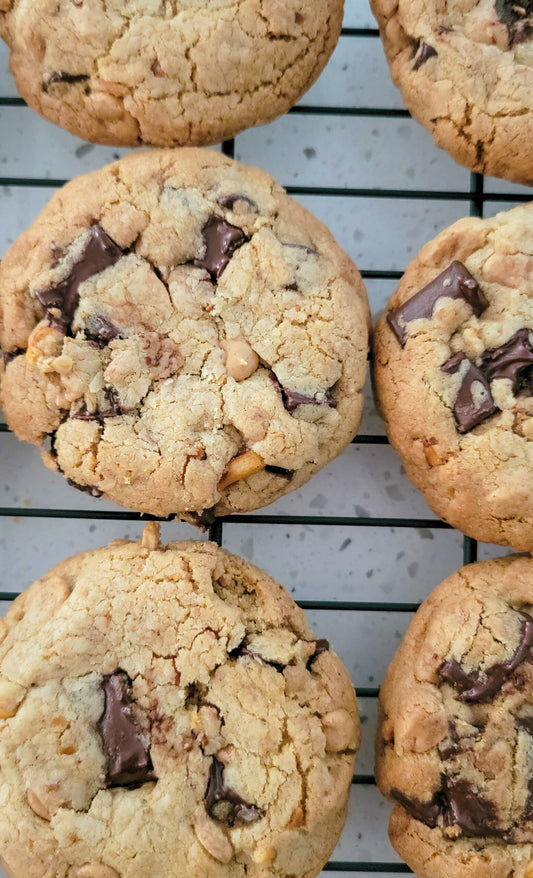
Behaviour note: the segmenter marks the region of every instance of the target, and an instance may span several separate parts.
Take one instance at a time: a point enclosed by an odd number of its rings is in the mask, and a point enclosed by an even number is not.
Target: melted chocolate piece
[[[25,353],[25,351],[21,349],[16,349],[13,351],[3,351],[2,356],[4,368],[18,356]]]
[[[257,204],[252,199],[245,195],[236,193],[220,196],[217,200],[218,204],[230,210],[233,210],[236,203],[240,201],[247,203],[253,212],[257,212]]]
[[[206,810],[213,819],[231,826],[236,823],[247,824],[255,821],[263,817],[263,811],[256,806],[245,802],[235,791],[225,785],[224,778],[224,765],[217,758],[213,757],[210,769],[208,784],[204,799]]]
[[[156,779],[154,773],[149,750],[143,742],[141,729],[134,713],[131,691],[131,681],[125,672],[118,670],[114,674],[103,676],[102,685],[105,696],[104,712],[97,725],[102,739],[103,748],[106,759],[106,771],[105,778],[107,787],[128,786],[137,786]]]
[[[533,716],[527,716],[523,717],[516,717],[516,724],[517,728],[521,729],[528,733],[529,735],[533,736]]]
[[[315,641],[315,652],[311,655],[307,661],[306,666],[307,669],[310,670],[313,664],[318,657],[325,652],[330,651],[330,642],[326,639],[322,638]]]
[[[231,225],[219,216],[211,215],[204,226],[202,230],[206,251],[204,256],[193,260],[194,266],[205,269],[209,272],[213,281],[218,280],[231,259],[236,250],[249,240],[241,228]]]
[[[89,240],[77,263],[72,267],[70,275],[62,281],[46,290],[40,290],[35,293],[36,297],[48,312],[52,309],[60,310],[60,316],[48,314],[49,322],[61,331],[67,332],[79,302],[79,286],[85,281],[115,264],[121,257],[124,251],[120,249],[104,231],[100,226],[95,224],[91,227]]]
[[[267,472],[287,479],[291,479],[295,472],[278,466],[272,465],[266,465],[263,469]]]
[[[200,530],[205,532],[209,527],[215,523],[216,519],[214,512],[214,507],[196,512],[187,512],[187,521],[200,529]]]
[[[44,91],[47,91],[49,86],[58,83],[73,84],[86,81],[90,78],[89,75],[83,74],[73,74],[62,71],[55,71],[43,84]]]
[[[461,262],[453,261],[449,267],[412,297],[403,305],[390,311],[387,316],[387,321],[403,347],[406,343],[407,335],[406,324],[421,318],[431,319],[437,301],[442,298],[463,299],[470,305],[475,315],[479,316],[488,305],[488,301],[476,281]]]
[[[262,664],[274,667],[279,673],[283,673],[286,665],[276,662],[267,659],[259,653],[248,648],[247,643],[247,638],[243,638],[245,639],[235,648],[229,653],[230,657],[235,659],[244,656],[249,656],[257,660]]]
[[[308,255],[313,255],[318,256],[320,252],[306,245],[299,244],[295,243],[284,243],[283,246],[286,247],[297,249],[304,251]]]
[[[291,390],[281,385],[275,374],[271,371],[269,374],[270,379],[278,391],[281,393],[285,409],[290,412],[294,411],[299,405],[318,405],[327,406],[335,408],[336,404],[333,394],[333,388],[329,388],[325,394],[324,399],[316,399],[315,397],[302,394],[296,391]]]
[[[513,392],[515,396],[524,385],[532,393],[532,380],[531,367],[533,363],[533,347],[529,339],[529,329],[522,329],[517,332],[505,343],[499,347],[483,353],[481,369],[489,381],[502,378],[511,379]],[[530,371],[526,378],[526,370]]]
[[[69,478],[65,479],[69,485],[75,488],[80,491],[88,494],[93,497],[97,498],[102,496],[102,492],[98,488],[86,485],[81,485]]]
[[[441,803],[441,798],[439,792],[435,793],[432,799],[426,803],[419,800],[418,798],[405,794],[396,788],[392,788],[391,793],[392,797],[413,817],[431,828],[435,827],[442,810]]]
[[[431,58],[438,55],[437,51],[435,48],[424,42],[420,42],[414,56],[413,70],[417,70],[427,61]]]
[[[528,39],[533,33],[533,26],[532,22],[528,20],[533,14],[533,0],[496,0],[495,9],[499,19],[507,28],[510,46],[510,48]]]
[[[121,338],[121,333],[114,324],[105,317],[101,315],[94,315],[87,318],[85,326],[86,337],[96,342],[103,347],[110,341],[116,338]]]
[[[458,700],[470,703],[486,703],[491,701],[512,673],[522,662],[531,659],[530,652],[533,645],[533,618],[525,613],[521,613],[522,621],[520,641],[514,653],[507,661],[497,663],[487,669],[482,678],[476,673],[466,673],[454,658],[449,659],[441,666],[439,673],[442,679],[452,684],[459,692],[457,696]]]
[[[491,394],[488,381],[479,369],[469,360],[469,366],[463,377],[454,405],[453,411],[458,432],[463,434],[471,430],[487,418],[498,411]],[[441,370],[448,374],[455,374],[459,369],[461,365],[467,358],[464,353],[457,353],[442,365]],[[474,387],[476,383],[480,383],[485,392],[481,399],[476,399],[474,395]]]
[[[460,826],[463,836],[474,837],[494,836],[501,837],[507,833],[498,826],[498,814],[495,804],[476,793],[469,782],[460,778],[451,779],[444,777],[442,795],[447,804],[444,813],[444,821],[447,826]]]
[[[71,418],[89,421],[94,420],[102,423],[105,419],[119,416],[128,413],[130,410],[122,406],[117,392],[114,388],[110,388],[105,391],[106,398],[109,403],[109,408],[89,413],[85,404],[84,404],[75,412],[71,414]]]

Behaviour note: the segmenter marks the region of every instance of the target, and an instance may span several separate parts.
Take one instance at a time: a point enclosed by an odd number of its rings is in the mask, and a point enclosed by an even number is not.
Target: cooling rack
[[[368,389],[360,432],[348,449],[306,486],[258,513],[221,519],[203,536],[186,524],[162,523],[163,539],[210,538],[259,565],[284,584],[307,613],[316,632],[328,638],[349,669],[357,691],[363,724],[363,743],[352,784],[349,814],[343,837],[323,873],[395,876],[409,871],[390,846],[387,836],[389,806],[378,793],[373,776],[373,742],[379,685],[386,668],[418,604],[446,576],[466,562],[504,553],[503,549],[475,543],[436,519],[419,493],[409,484],[376,416]],[[464,214],[487,216],[530,198],[530,189],[468,173],[435,147],[427,133],[410,117],[392,85],[377,32],[366,0],[346,0],[345,22],[338,47],[321,78],[288,115],[270,125],[245,132],[220,146],[224,153],[272,172],[293,196],[325,222],[363,272],[374,315],[383,308],[406,264],[427,240]],[[0,590],[0,610],[49,567],[73,552],[101,545],[116,537],[138,537],[143,529],[141,516],[77,492],[43,468],[37,450],[17,441],[4,423],[0,423]],[[86,144],[37,117],[17,95],[7,67],[7,50],[0,50],[0,255],[28,225],[64,180],[106,164],[126,151]]]

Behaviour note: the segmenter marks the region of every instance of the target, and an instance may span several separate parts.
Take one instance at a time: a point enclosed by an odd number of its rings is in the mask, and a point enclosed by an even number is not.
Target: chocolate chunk
[[[533,16],[533,0],[496,0],[495,6],[496,12],[500,20],[507,28],[510,46],[512,47],[530,38],[533,33],[533,27],[532,23],[529,19]]]
[[[219,216],[211,215],[202,229],[202,233],[206,250],[205,255],[201,258],[196,258],[192,263],[197,267],[205,269],[209,272],[213,281],[218,280],[235,252],[240,247],[248,240],[242,229],[228,223]]]
[[[247,824],[255,821],[263,817],[263,811],[256,806],[247,803],[233,790],[225,785],[224,778],[224,765],[217,758],[213,757],[210,769],[208,784],[204,799],[207,812],[214,819],[232,826],[236,823]]]
[[[533,618],[525,613],[521,613],[522,621],[520,641],[514,653],[507,661],[497,663],[486,670],[483,677],[476,673],[466,673],[454,658],[449,659],[441,666],[439,673],[442,679],[452,684],[459,692],[457,696],[458,700],[471,703],[486,703],[491,701],[514,671],[521,663],[531,658],[530,652],[533,645]]]
[[[441,800],[439,792],[435,793],[429,802],[422,802],[418,798],[405,794],[396,788],[392,788],[391,793],[392,797],[413,817],[431,828],[435,827],[441,812]]]
[[[3,351],[2,356],[4,368],[18,356],[25,353],[25,351],[21,349],[16,349],[12,351]]]
[[[134,712],[131,690],[131,681],[125,672],[118,670],[112,674],[103,677],[102,686],[105,696],[104,712],[97,725],[102,739],[104,753],[106,758],[106,771],[105,778],[107,787],[128,786],[138,786],[148,781],[156,780],[149,751],[142,739],[142,732]]]
[[[253,212],[257,212],[257,204],[252,199],[245,195],[236,193],[220,196],[217,200],[218,204],[230,210],[233,210],[236,203],[240,201],[248,204]]]
[[[529,734],[529,735],[533,736],[533,716],[527,716],[523,717],[516,717],[516,724],[518,728],[523,730]]]
[[[186,515],[186,520],[198,528],[202,531],[206,531],[209,527],[215,523],[216,517],[214,513],[214,507],[196,512],[188,512]]]
[[[67,332],[79,302],[79,286],[86,280],[113,265],[121,258],[123,252],[103,230],[100,226],[95,224],[91,227],[89,240],[79,259],[72,268],[69,276],[62,281],[46,290],[36,291],[35,295],[38,300],[47,310],[57,309],[61,315],[48,314],[49,322],[61,331]]]
[[[423,318],[429,319],[433,313],[436,304],[440,298],[463,299],[470,305],[474,313],[479,316],[488,305],[488,301],[476,281],[461,262],[455,261],[444,271],[412,297],[403,305],[390,311],[387,316],[387,321],[401,344],[405,345],[407,338],[407,324],[415,320]]]
[[[532,383],[533,347],[529,339],[530,331],[526,329],[520,329],[509,340],[499,347],[483,353],[481,369],[489,381],[502,378],[510,379],[512,383],[512,390],[515,395],[522,389],[527,389],[530,394],[533,390]]]
[[[307,669],[310,670],[313,664],[318,657],[325,652],[330,651],[330,642],[326,639],[319,639],[315,641],[315,652],[311,655],[307,661],[306,666]]]
[[[318,256],[320,252],[310,247],[305,245],[294,243],[284,243],[283,246],[286,247],[297,249],[304,251],[308,255],[313,255]]]
[[[419,42],[415,53],[413,66],[413,70],[417,70],[427,61],[431,58],[438,55],[437,51],[435,48],[424,42]]]
[[[94,315],[87,318],[85,326],[86,337],[95,341],[100,345],[104,346],[110,341],[116,338],[121,338],[120,332],[114,324],[105,317],[101,315]]]
[[[495,836],[505,836],[505,831],[499,825],[498,815],[496,807],[493,803],[477,793],[469,782],[460,778],[451,779],[444,777],[442,794],[447,804],[444,813],[444,821],[447,826],[460,826],[463,836],[472,837]]]
[[[124,407],[120,401],[117,391],[113,388],[109,388],[105,390],[105,395],[110,407],[90,413],[84,403],[78,410],[71,414],[71,418],[89,421],[94,420],[99,421],[101,424],[105,419],[119,416],[128,413],[130,410]]]
[[[228,654],[230,658],[236,659],[245,656],[252,657],[264,665],[269,665],[275,668],[280,674],[285,670],[286,665],[276,662],[267,659],[259,653],[248,648],[247,642],[247,638],[244,638],[242,642]]]
[[[98,488],[87,485],[81,485],[76,482],[70,478],[67,478],[66,480],[68,484],[80,491],[86,493],[95,498],[102,496],[102,492]]]
[[[264,471],[287,479],[291,479],[295,472],[284,468],[273,465],[267,465],[264,467]]]
[[[58,83],[73,84],[86,81],[90,78],[89,75],[83,74],[73,74],[62,71],[54,71],[43,84],[44,91],[47,91],[49,86]]]
[[[458,432],[463,434],[471,430],[487,418],[498,411],[491,394],[489,383],[480,370],[470,361],[466,357],[464,353],[457,353],[442,365],[441,370],[448,374],[455,374],[466,359],[469,364],[468,369],[464,375],[454,405],[453,411]],[[475,384],[479,385],[474,394]]]
[[[333,388],[329,388],[326,392],[323,399],[317,399],[313,396],[305,395],[282,386],[274,372],[270,371],[269,375],[270,379],[278,391],[281,393],[285,409],[290,412],[294,411],[299,405],[321,405],[336,408],[336,403],[333,393]]]

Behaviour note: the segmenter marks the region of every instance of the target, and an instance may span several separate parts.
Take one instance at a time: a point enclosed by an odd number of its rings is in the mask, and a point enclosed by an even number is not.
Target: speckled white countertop
[[[412,607],[463,562],[463,539],[460,533],[434,525],[435,518],[420,495],[406,479],[397,456],[388,445],[378,443],[384,431],[368,394],[360,435],[378,437],[376,441],[357,441],[301,491],[290,495],[263,511],[265,515],[314,516],[313,523],[223,524],[223,545],[264,568],[287,587],[296,600],[329,604],[308,612],[318,636],[327,637],[348,667],[359,696],[363,725],[363,744],[356,768],[347,826],[327,870],[342,875],[397,874],[398,859],[387,838],[388,807],[372,780],[377,688],[412,615]],[[372,275],[366,281],[374,315],[383,308],[396,282],[386,274],[401,271],[427,240],[470,210],[471,175],[434,146],[428,133],[406,115],[374,115],[371,108],[396,111],[403,108],[399,93],[393,88],[367,0],[346,0],[345,32],[323,76],[301,101],[302,109],[264,127],[245,132],[235,140],[235,158],[268,169],[303,204],[325,222],[362,271]],[[120,537],[138,537],[143,527],[139,522],[98,520],[98,513],[118,508],[75,491],[43,467],[37,450],[4,431],[0,433],[0,548],[1,592],[19,592],[64,556]],[[126,151],[87,144],[38,117],[29,108],[9,102],[17,94],[7,67],[7,51],[0,47],[0,256],[31,222],[55,188],[46,182],[65,179],[99,167]],[[510,195],[504,202],[484,201],[485,216],[512,205],[514,195],[531,190],[486,178],[484,192]],[[164,539],[197,538],[199,533],[186,525],[164,524]],[[57,518],[27,514],[33,510],[89,511],[95,518]],[[321,524],[321,519],[342,515],[355,520],[347,526]],[[320,187],[358,192],[303,194],[297,190]],[[479,559],[503,553],[503,549],[479,545]],[[439,190],[441,198],[415,197],[422,190]],[[394,523],[368,522],[373,518],[395,519]],[[337,112],[340,107],[355,109],[352,113]],[[8,606],[0,600],[0,612]]]

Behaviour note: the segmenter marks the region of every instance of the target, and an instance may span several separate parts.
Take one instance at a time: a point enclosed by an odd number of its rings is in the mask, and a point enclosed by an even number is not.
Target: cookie
[[[138,878],[142,876],[206,878],[277,876],[316,876],[332,851],[344,822],[360,728],[355,697],[346,669],[324,640],[317,640],[287,592],[264,572],[209,543],[183,542],[160,546],[157,525],[149,524],[140,543],[121,540],[62,562],[16,599],[1,624],[0,678],[0,854],[10,878]]]
[[[285,113],[316,80],[334,49],[341,31],[344,0],[209,0],[157,0],[106,0],[36,0],[29,5],[19,0],[0,0],[0,33],[10,48],[10,65],[19,93],[36,112],[78,136],[94,142],[119,145],[150,144],[160,146],[209,144],[230,138],[249,126],[266,123]]]
[[[405,103],[411,114],[429,130],[438,146],[446,150],[458,162],[477,172],[533,185],[532,159],[533,155],[533,6],[531,0],[518,3],[508,0],[472,0],[466,4],[461,2],[441,3],[434,0],[370,0],[376,17],[394,82],[400,88]]]
[[[393,845],[419,878],[532,878],[533,865],[533,561],[530,556],[511,556],[466,566],[445,580],[427,599],[416,614],[388,670],[380,694],[380,713],[376,751],[376,770],[379,787],[395,804],[388,829]]]
[[[138,153],[72,182],[55,195],[35,223],[8,252],[0,265],[0,340],[3,352],[0,397],[7,421],[18,437],[45,447],[44,460],[76,486],[141,512],[206,521],[218,515],[261,507],[304,483],[314,472],[338,454],[354,436],[360,419],[367,353],[368,302],[359,273],[322,224],[291,200],[270,176],[211,151],[187,149]]]
[[[376,327],[374,337],[374,379],[377,401],[386,421],[388,437],[402,459],[408,475],[438,515],[471,537],[520,549],[533,549],[533,238],[533,204],[528,204],[485,220],[470,218],[457,222],[424,247],[407,270]]]

